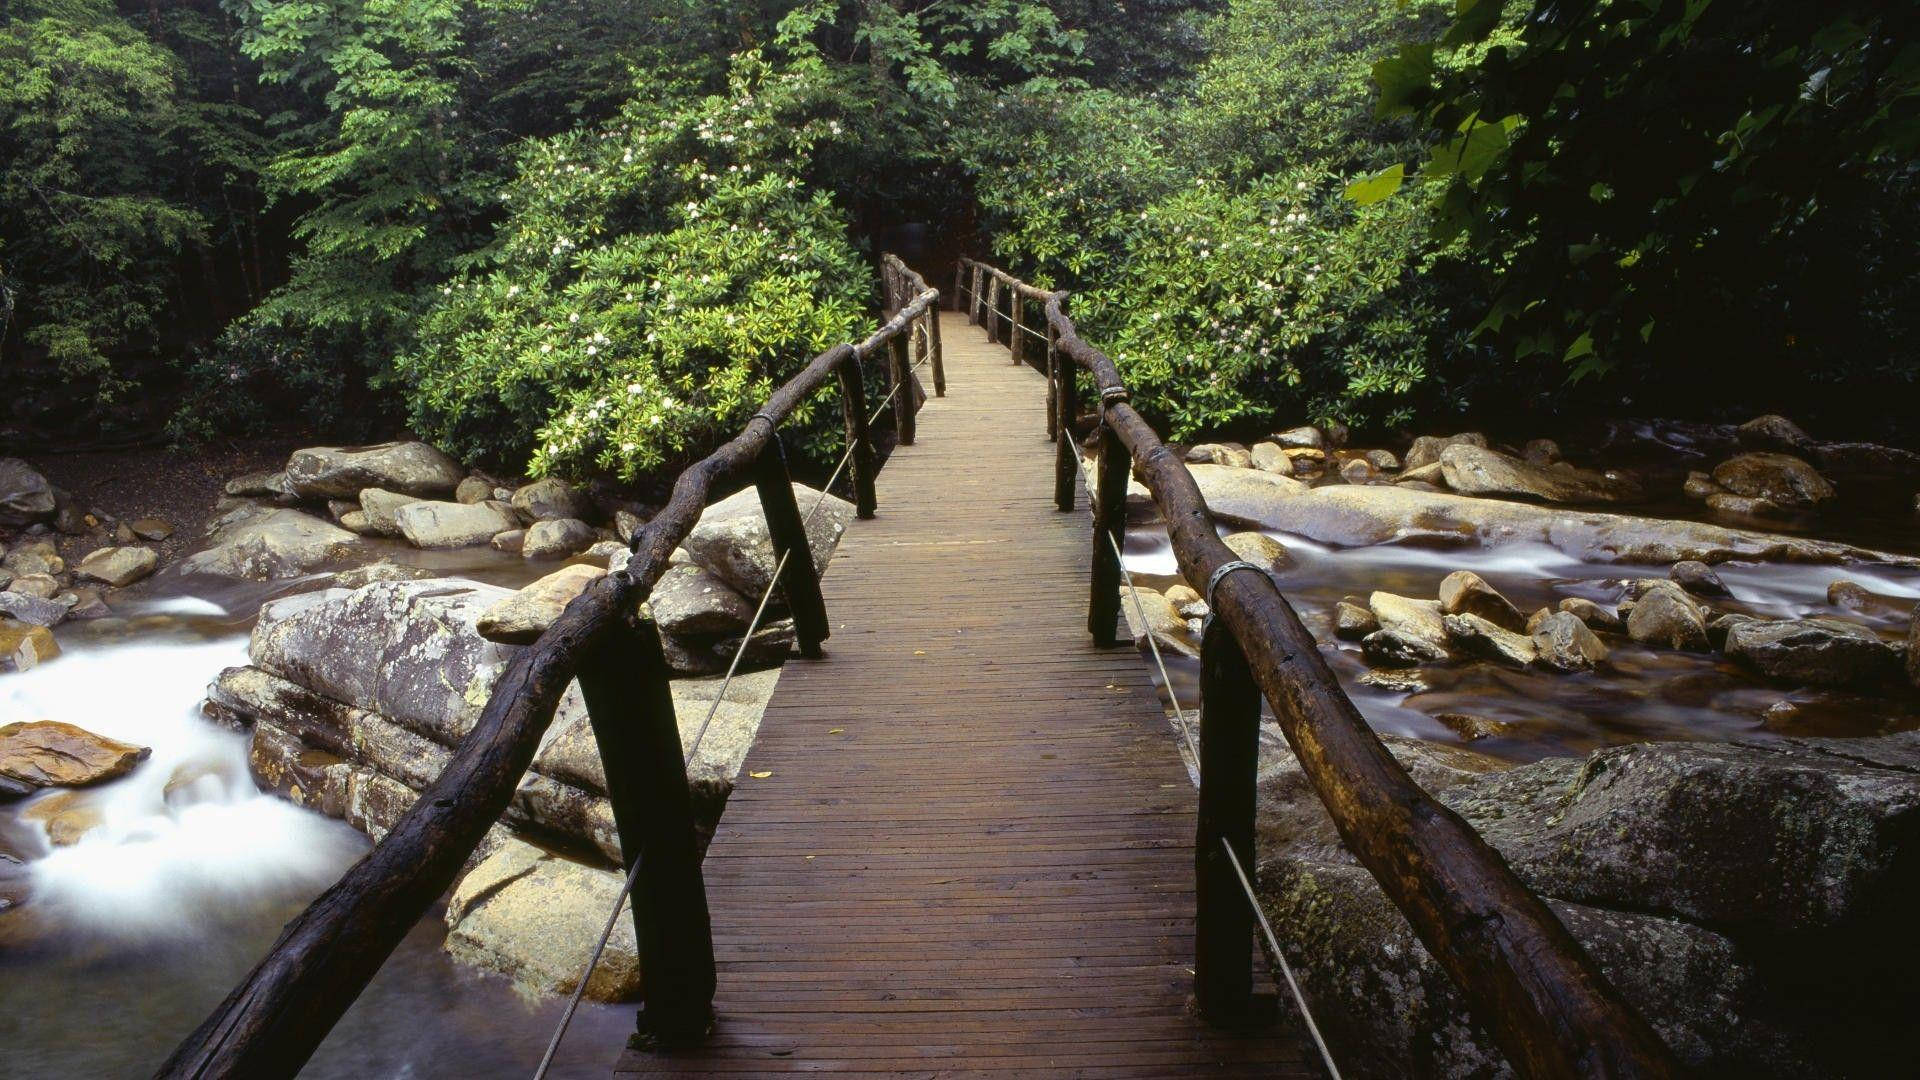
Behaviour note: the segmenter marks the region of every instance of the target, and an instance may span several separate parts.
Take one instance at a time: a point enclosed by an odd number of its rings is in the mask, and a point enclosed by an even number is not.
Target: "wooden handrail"
[[[162,1065],[156,1075],[167,1078],[274,1078],[295,1076],[415,923],[452,884],[461,867],[508,804],[568,686],[603,642],[631,631],[636,613],[720,486],[750,474],[776,440],[776,430],[802,402],[833,380],[859,382],[861,362],[925,320],[937,320],[939,293],[894,259],[887,278],[912,288],[913,295],[875,332],[857,345],[838,345],[820,354],[770,396],[739,434],[679,474],[667,504],[635,535],[628,565],[591,583],[537,639],[508,662],[477,722],[440,774],[393,826],[387,837],[288,924],[268,954]],[[896,380],[896,413],[913,411],[911,387]],[[622,847],[631,865],[635,839],[622,827]],[[861,500],[871,505],[870,470]],[[640,941],[659,936],[640,926]],[[671,744],[679,766],[677,736]]]
[[[1519,1072],[1530,1077],[1667,1077],[1682,1071],[1671,1051],[1633,1007],[1612,987],[1580,943],[1471,826],[1421,788],[1386,749],[1344,691],[1286,597],[1266,574],[1229,572],[1212,588],[1213,613],[1231,633],[1310,782],[1350,851],[1366,867],[1461,991],[1471,1013],[1490,1032]],[[1053,348],[1071,362],[1058,365],[1063,444],[1071,444],[1072,372],[1087,370],[1099,397],[1104,446],[1122,446],[1163,514],[1180,571],[1189,583],[1214,583],[1214,574],[1240,558],[1224,544],[1193,475],[1128,401],[1127,387],[1111,359],[1082,339],[1064,309],[1065,294],[1026,286],[1003,271],[967,260],[1021,295],[1043,300]],[[1128,471],[1103,456],[1099,479],[1107,516],[1121,513]],[[1115,613],[1096,595],[1092,630]],[[1097,589],[1117,584],[1096,560]]]

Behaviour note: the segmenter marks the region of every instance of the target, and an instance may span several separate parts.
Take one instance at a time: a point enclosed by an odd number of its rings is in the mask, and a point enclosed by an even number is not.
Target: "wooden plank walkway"
[[[1084,626],[1091,530],[1086,510],[1064,515],[1051,506],[1051,446],[1043,439],[1044,380],[953,313],[942,314],[949,391],[919,413],[917,446],[898,449],[879,476],[879,517],[851,526],[822,583],[833,630],[824,659],[789,661],[704,864],[718,959],[718,1032],[708,1047],[664,1055],[626,1053],[619,1074],[741,1076],[815,1071],[913,1076],[1318,1076],[1302,1037],[1290,1030],[1232,1037],[1210,1031],[1191,1011],[1194,793],[1142,658],[1131,648],[1094,649]]]

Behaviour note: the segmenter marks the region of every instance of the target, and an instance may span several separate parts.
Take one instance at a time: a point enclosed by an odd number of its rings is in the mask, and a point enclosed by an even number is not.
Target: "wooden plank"
[[[920,411],[916,445],[897,447],[879,477],[878,516],[852,525],[821,583],[834,632],[822,658],[788,664],[705,862],[718,977],[716,1036],[707,1046],[658,1055],[629,1051],[616,1067],[621,1074],[692,1076],[828,1072],[904,1075],[1318,1076],[1303,1036],[1287,1026],[1240,1035],[1210,1029],[1192,1012],[1195,796],[1152,681],[1135,649],[1094,647],[1083,610],[1093,535],[1086,513],[1056,510],[1044,374],[1017,365],[961,313],[942,313],[949,392]]]

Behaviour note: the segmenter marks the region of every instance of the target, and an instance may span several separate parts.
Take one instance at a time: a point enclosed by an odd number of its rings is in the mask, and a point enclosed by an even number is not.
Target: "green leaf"
[[[1405,177],[1405,164],[1397,163],[1377,173],[1351,182],[1345,189],[1345,196],[1357,205],[1366,206],[1381,202],[1396,193],[1402,185]]]
[[[1380,92],[1375,111],[1377,116],[1386,117],[1410,112],[1425,100],[1430,91],[1435,69],[1432,43],[1402,44],[1396,56],[1377,61],[1372,67],[1372,77]]]

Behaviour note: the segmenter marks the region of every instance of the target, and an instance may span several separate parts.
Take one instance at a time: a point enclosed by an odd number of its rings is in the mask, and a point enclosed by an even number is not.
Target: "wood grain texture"
[[[823,659],[789,661],[705,861],[719,975],[717,1037],[700,1050],[625,1054],[617,1071],[648,1076],[743,1076],[819,1072],[920,1076],[1319,1076],[1310,1048],[1288,1027],[1225,1035],[1202,1023],[1192,1009],[1195,795],[1143,661],[1132,647],[1095,648],[1083,616],[1092,534],[1085,507],[1063,514],[1053,505],[1053,450],[1044,437],[1045,381],[957,313],[942,313],[950,394],[926,401],[917,445],[898,448],[879,475],[879,517],[851,526],[822,582],[833,632]]]

